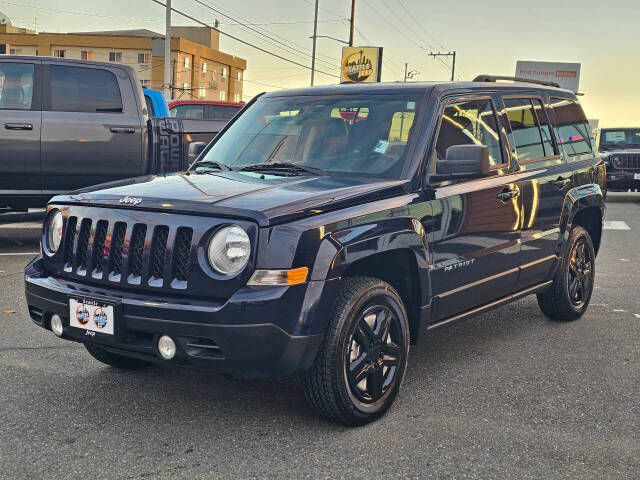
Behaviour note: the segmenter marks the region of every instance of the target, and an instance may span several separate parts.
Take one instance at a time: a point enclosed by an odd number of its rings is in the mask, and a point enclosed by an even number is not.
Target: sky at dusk
[[[383,81],[402,81],[405,61],[409,63],[409,69],[420,71],[413,80],[447,80],[450,76],[449,58],[435,60],[427,55],[432,51],[458,51],[456,79],[469,80],[481,73],[514,75],[516,60],[577,62],[582,64],[580,90],[586,94],[580,99],[589,118],[599,118],[601,126],[639,126],[640,96],[638,92],[640,69],[640,57],[637,52],[640,38],[640,2],[629,0],[591,1],[540,0],[533,2],[514,0],[457,0],[453,1],[417,0],[357,0],[355,45],[384,46]],[[314,11],[313,0],[173,0],[173,7],[211,24],[218,18],[221,30],[304,65],[310,65],[312,23]],[[0,10],[10,17],[14,25],[50,32],[63,32],[144,28],[164,33],[164,9],[150,0],[0,0]],[[247,59],[244,89],[245,100],[262,91],[310,85],[310,71],[270,56],[222,35],[220,50]],[[318,34],[348,40],[348,20],[351,0],[320,0]],[[341,44],[329,38],[319,38],[317,70],[316,84],[337,83]],[[173,19],[176,25],[196,25],[174,12]],[[251,30],[237,23],[252,23]],[[278,42],[288,43],[291,48],[285,47]]]

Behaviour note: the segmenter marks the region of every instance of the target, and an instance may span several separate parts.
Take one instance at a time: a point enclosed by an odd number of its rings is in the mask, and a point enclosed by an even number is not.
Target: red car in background
[[[220,120],[227,121],[231,119],[245,104],[232,102],[200,100],[177,100],[169,103],[169,108],[170,116],[175,118],[188,119]]]

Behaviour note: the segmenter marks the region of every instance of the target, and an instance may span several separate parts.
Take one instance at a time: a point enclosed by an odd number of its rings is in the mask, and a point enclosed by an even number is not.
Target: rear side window
[[[554,113],[556,123],[555,128],[558,142],[568,155],[576,155],[588,153],[592,151],[591,144],[592,138],[591,129],[583,111],[578,103],[571,100],[556,98],[551,98],[551,107]]]
[[[83,112],[123,112],[121,95],[117,80],[114,74],[106,70],[100,69],[51,65],[50,69],[51,95],[51,111]]]
[[[505,163],[503,158],[492,100],[488,99],[477,99],[456,103],[448,104],[443,111],[434,154],[439,159],[445,159],[447,150],[450,146],[463,145],[483,145],[488,146],[491,166],[499,166]],[[437,162],[432,161],[432,166]]]
[[[170,116],[172,117],[186,119],[204,119],[204,105],[190,104],[184,104],[175,106],[170,109]]]
[[[0,109],[21,110],[28,110],[32,108],[34,73],[34,65],[23,63],[0,63]]]
[[[220,120],[227,121],[231,119],[240,109],[239,107],[228,106],[214,105],[209,106],[209,111],[207,117],[212,120]]]
[[[511,128],[509,138],[514,156],[521,162],[526,162],[545,157],[545,145],[542,140],[541,131],[538,121],[538,115],[535,111],[531,100],[526,98],[508,98],[504,100],[506,112]],[[547,138],[548,136],[548,126],[547,128]],[[550,144],[547,148],[551,149]]]

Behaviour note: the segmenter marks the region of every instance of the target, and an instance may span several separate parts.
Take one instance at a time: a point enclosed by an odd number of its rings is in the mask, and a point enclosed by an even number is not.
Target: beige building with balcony
[[[8,22],[0,25],[0,54],[50,56],[119,63],[131,66],[136,70],[141,83],[144,87],[162,90],[165,83],[164,74],[164,35],[146,29],[111,31],[68,33],[37,33],[32,30],[15,27]],[[204,27],[173,27],[171,42],[171,98],[216,100],[242,102],[244,72],[246,68],[246,60],[219,51],[219,31]]]

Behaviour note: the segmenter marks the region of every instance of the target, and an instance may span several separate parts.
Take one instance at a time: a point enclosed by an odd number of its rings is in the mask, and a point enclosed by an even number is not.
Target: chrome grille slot
[[[133,284],[140,284],[143,264],[143,257],[147,226],[143,224],[135,224],[133,228],[129,245],[128,255],[129,261],[128,267],[129,275],[127,281]]]
[[[109,250],[109,280],[119,282],[121,278],[124,246],[127,225],[123,222],[116,222],[111,239]]]
[[[69,272],[72,271],[73,265],[73,248],[76,235],[77,231],[77,217],[71,215],[67,221],[66,230],[64,240],[64,270]]]
[[[163,285],[165,260],[169,230],[169,226],[156,226],[154,230],[151,245],[149,264],[149,277],[148,284],[151,286],[160,287]]]
[[[177,231],[173,249],[172,288],[186,288],[186,283],[190,266],[191,248],[191,244],[193,236],[193,229],[186,227],[180,227]]]
[[[105,256],[109,255],[105,249],[107,237],[108,222],[104,220],[97,221],[92,252],[92,264],[93,268],[92,275],[95,278],[102,278]]]
[[[91,234],[91,230],[92,220],[88,218],[84,218],[81,223],[76,251],[76,263],[77,261],[76,273],[82,276],[86,275],[89,259],[89,241]]]

